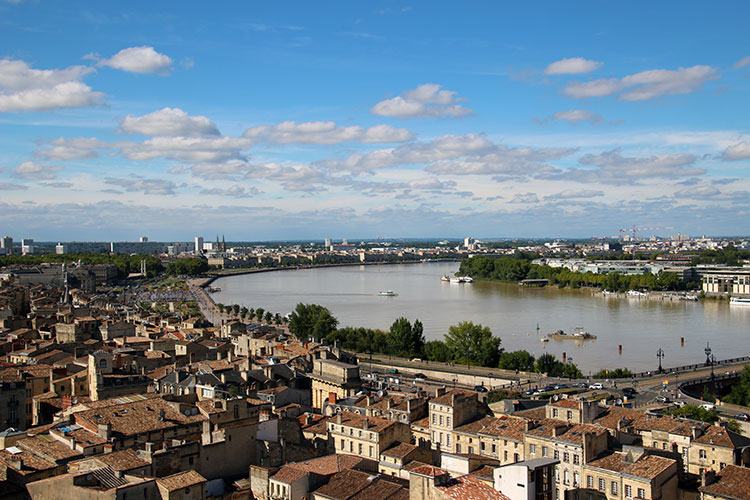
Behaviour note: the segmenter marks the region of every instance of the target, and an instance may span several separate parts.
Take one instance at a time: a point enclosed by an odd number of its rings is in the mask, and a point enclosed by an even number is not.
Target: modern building
[[[58,243],[55,248],[55,251],[57,255],[66,254],[70,251],[68,245],[62,243]]]
[[[709,295],[750,296],[750,267],[732,268],[729,267],[725,268],[703,269],[698,268],[697,272],[701,277],[703,292]]]
[[[198,254],[202,253],[204,245],[204,241],[203,237],[197,235],[194,239],[194,254]]]
[[[22,255],[29,255],[34,253],[34,240],[32,239],[22,239]]]
[[[0,250],[5,250],[0,252],[6,255],[12,255],[13,238],[9,236],[5,236],[0,239]]]
[[[559,464],[559,460],[548,458],[539,458],[506,465],[494,469],[494,479],[495,489],[502,492],[514,500],[552,500],[555,496],[555,466]]]

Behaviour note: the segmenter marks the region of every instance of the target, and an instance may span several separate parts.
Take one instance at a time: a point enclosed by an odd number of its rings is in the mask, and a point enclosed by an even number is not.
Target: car
[[[561,383],[563,384],[558,384],[554,386],[555,391],[556,390],[565,389],[569,388],[569,385],[567,384]]]
[[[750,420],[750,415],[743,413],[739,414],[737,414],[733,417],[739,420],[748,421]]]
[[[630,387],[626,387],[622,389],[622,393],[627,396],[630,397],[636,394],[637,394],[637,392],[634,388]]]
[[[474,391],[481,393],[489,392],[487,391],[489,390],[485,387],[481,385],[478,385],[474,387]]]
[[[708,411],[713,410],[715,409],[715,405],[710,403],[703,403],[705,404],[701,404],[700,407],[701,408]]]
[[[603,384],[601,383],[594,383],[590,385],[589,384],[589,389],[598,390],[602,390],[603,388]]]
[[[536,391],[536,389],[530,389],[523,392],[524,395],[533,395]]]
[[[682,400],[677,400],[673,402],[674,405],[679,406],[681,407],[686,405],[687,404],[686,401]]]
[[[659,395],[654,398],[654,402],[655,401],[659,403],[665,403],[669,402],[669,398],[665,396]]]
[[[398,369],[394,368],[390,368],[387,372],[391,374],[397,374],[399,373]]]
[[[580,388],[588,388],[588,384],[585,382],[579,382],[574,384],[573,383],[573,387]]]
[[[423,374],[421,373],[418,373],[414,374],[414,379],[417,381],[424,381],[428,378]]]

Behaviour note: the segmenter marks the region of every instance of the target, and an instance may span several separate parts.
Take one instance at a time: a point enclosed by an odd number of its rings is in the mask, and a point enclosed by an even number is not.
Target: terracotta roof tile
[[[161,478],[157,479],[158,485],[170,491],[174,491],[180,489],[207,482],[207,480],[197,472],[193,470],[187,470],[189,471],[182,472]]]
[[[733,465],[727,465],[719,474],[715,483],[698,488],[701,492],[726,498],[740,500],[750,500],[750,468]]]

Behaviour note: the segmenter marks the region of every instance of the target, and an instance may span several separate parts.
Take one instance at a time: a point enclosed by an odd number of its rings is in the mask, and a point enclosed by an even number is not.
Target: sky
[[[101,2],[0,0],[0,233],[41,241],[134,240],[144,235],[155,241],[189,240],[196,235],[225,234],[228,241],[341,238],[518,237],[578,238],[616,236],[622,228],[643,227],[639,234],[750,235],[750,3],[726,1],[720,7],[704,2],[460,2],[289,2]]]

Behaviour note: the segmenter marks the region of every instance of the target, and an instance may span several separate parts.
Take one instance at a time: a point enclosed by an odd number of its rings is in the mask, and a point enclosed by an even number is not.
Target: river
[[[417,264],[353,266],[268,272],[219,278],[214,284],[222,290],[212,295],[216,303],[235,304],[285,314],[291,312],[298,302],[319,304],[328,308],[339,321],[340,326],[363,326],[387,330],[396,318],[403,316],[412,321],[418,319],[423,323],[426,340],[442,339],[449,327],[463,321],[471,321],[490,327],[493,333],[502,338],[502,347],[508,350],[525,349],[537,356],[545,352],[556,354],[561,360],[563,352],[587,374],[603,368],[627,367],[634,371],[656,370],[658,364],[656,350],[661,347],[665,354],[662,362],[665,367],[696,363],[705,360],[704,349],[708,341],[717,360],[742,356],[750,354],[750,307],[729,306],[726,301],[675,302],[596,296],[585,290],[561,290],[554,287],[529,288],[511,284],[477,281],[471,284],[441,283],[440,276],[457,272],[458,263],[421,263]],[[539,340],[542,336],[559,329],[570,331],[579,325],[599,338],[589,341],[551,340],[545,344]],[[380,290],[392,290],[399,295],[392,297],[377,296]],[[618,345],[624,349],[618,354]]]

